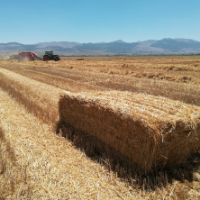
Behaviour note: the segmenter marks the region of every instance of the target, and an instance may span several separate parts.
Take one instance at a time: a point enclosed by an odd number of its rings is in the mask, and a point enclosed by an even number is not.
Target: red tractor
[[[60,60],[60,57],[57,55],[53,55],[53,51],[45,51],[45,55],[43,57],[43,61],[53,60],[58,61]]]
[[[29,61],[38,59],[38,55],[36,53],[32,52],[19,52],[18,55],[18,59],[19,63],[21,61]]]

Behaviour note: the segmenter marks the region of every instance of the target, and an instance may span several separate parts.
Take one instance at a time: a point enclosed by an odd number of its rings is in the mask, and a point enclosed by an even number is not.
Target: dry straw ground
[[[86,152],[78,150],[79,144],[75,148],[77,138],[73,136],[72,140],[66,140],[56,135],[52,130],[59,116],[57,104],[63,89],[73,92],[85,92],[86,96],[83,100],[89,100],[90,105],[96,97],[105,103],[110,102],[109,107],[113,110],[113,105],[125,112],[125,118],[129,113],[128,109],[123,110],[127,104],[131,105],[130,111],[137,110],[138,115],[131,113],[136,118],[142,116],[147,125],[152,125],[153,120],[159,122],[152,129],[163,138],[161,132],[157,131],[162,120],[166,126],[168,121],[173,125],[180,125],[184,132],[175,132],[180,146],[174,150],[178,151],[184,145],[186,155],[198,147],[199,122],[198,115],[199,107],[178,103],[174,101],[167,100],[167,106],[159,103],[153,106],[154,100],[164,99],[160,97],[153,97],[153,101],[148,98],[144,99],[145,94],[159,95],[179,100],[191,104],[200,105],[199,78],[199,57],[167,57],[162,58],[152,57],[128,59],[124,58],[108,59],[91,58],[82,60],[72,59],[67,59],[60,62],[45,62],[39,61],[19,63],[15,61],[0,61],[0,86],[6,93],[1,91],[0,113],[1,119],[0,137],[1,141],[0,158],[1,172],[0,177],[1,185],[0,192],[2,199],[8,198],[19,199],[26,198],[53,199],[161,199],[199,199],[199,174],[198,167],[200,158],[197,154],[192,157],[193,161],[178,168],[170,168],[170,170],[161,171],[141,177],[133,176],[123,176],[125,168],[111,169],[109,161],[103,154],[89,156]],[[126,98],[125,94],[134,94],[131,92],[144,92],[135,96],[136,102],[132,104],[132,98]],[[116,95],[122,97],[122,101],[116,102]],[[113,90],[130,91],[128,92],[114,92]],[[187,136],[194,145],[190,145]],[[67,131],[77,129],[70,127]],[[148,115],[143,113],[148,110]],[[89,120],[90,115],[86,115]],[[168,146],[171,141],[167,141]],[[20,102],[20,106],[16,101]]]

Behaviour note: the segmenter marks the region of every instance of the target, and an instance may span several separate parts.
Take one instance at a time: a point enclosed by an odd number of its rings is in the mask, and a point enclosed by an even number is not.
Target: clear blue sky
[[[174,38],[183,38],[192,39],[200,41],[200,0],[0,0],[0,43],[11,42],[15,41],[26,44],[31,44],[40,42],[61,41],[94,42],[109,42],[121,39],[127,42],[132,42],[151,39]]]

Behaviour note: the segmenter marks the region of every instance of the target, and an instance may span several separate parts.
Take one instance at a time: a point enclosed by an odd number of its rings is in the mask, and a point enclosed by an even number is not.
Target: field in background
[[[91,199],[146,199],[196,199],[200,198],[199,183],[200,177],[198,167],[189,169],[190,176],[187,178],[183,168],[177,171],[173,171],[170,175],[171,180],[166,180],[169,174],[164,174],[157,176],[157,180],[153,180],[156,187],[152,190],[147,184],[149,177],[142,179],[142,184],[138,182],[138,178],[132,179],[132,185],[127,186],[126,180],[120,180],[117,174],[104,168],[105,162],[103,159],[101,164],[97,164],[95,160],[89,159],[83,152],[76,150],[70,141],[60,139],[60,137],[55,136],[52,130],[53,121],[52,116],[58,116],[55,108],[59,97],[59,91],[64,90],[73,92],[92,91],[104,91],[115,90],[137,92],[167,97],[175,100],[179,100],[189,104],[200,106],[200,56],[173,56],[155,57],[143,56],[141,57],[118,57],[114,58],[106,57],[82,57],[64,58],[58,62],[51,61],[45,62],[41,61],[23,62],[19,62],[14,60],[8,61],[0,61],[0,87],[8,93],[1,92],[1,128],[0,132],[1,146],[0,156],[1,168],[0,181],[7,181],[7,185],[8,197],[26,198],[36,195],[35,198],[42,198],[44,195],[46,198]],[[19,105],[11,99],[11,97],[18,101],[22,105]],[[13,163],[9,164],[12,157],[15,157]],[[66,175],[66,180],[59,180]],[[5,198],[5,193],[1,192],[0,194]],[[33,176],[34,173],[38,173],[38,177]],[[0,191],[6,190],[2,186]],[[31,82],[31,79],[36,80],[36,82]],[[63,196],[58,196],[63,191]],[[196,163],[200,162],[197,157]],[[91,165],[93,172],[90,172]],[[37,195],[32,191],[37,191]],[[53,86],[54,92],[50,86]],[[44,180],[43,184],[39,183]],[[25,106],[26,110],[21,106]],[[19,147],[23,144],[23,148]],[[10,172],[11,176],[7,176]],[[37,93],[37,90],[42,92]],[[47,84],[46,86],[41,83]]]
[[[62,89],[77,92],[88,89],[101,90],[117,90],[137,92],[141,92],[149,94],[164,96],[175,100],[179,100],[191,104],[200,105],[200,91],[199,87],[200,83],[200,56],[178,56],[170,57],[172,56],[156,57],[147,56],[145,57],[131,57],[133,58],[125,57],[109,58],[105,57],[101,58],[97,57],[91,58],[83,58],[77,57],[71,58],[63,58],[60,62],[49,61],[46,63],[42,61],[25,62],[9,61],[1,61],[0,66],[4,68],[18,73],[42,82],[53,85]]]

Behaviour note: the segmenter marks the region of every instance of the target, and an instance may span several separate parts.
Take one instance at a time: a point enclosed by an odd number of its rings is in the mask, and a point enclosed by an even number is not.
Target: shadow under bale
[[[168,165],[167,167],[161,168],[152,167],[152,168],[148,173],[144,174],[144,171],[141,170],[138,165],[122,155],[114,149],[101,141],[97,138],[81,131],[69,125],[62,121],[58,121],[56,129],[56,133],[67,139],[72,142],[75,147],[81,150],[91,159],[105,166],[108,171],[112,171],[121,179],[127,181],[130,186],[148,190],[149,189],[155,189],[158,187],[165,187],[173,182],[173,180],[177,180],[181,182],[187,181],[192,182],[194,172],[199,171],[200,167],[200,154],[198,153],[190,155],[187,159],[185,163],[177,165]]]
[[[56,133],[68,139],[78,148],[85,152],[86,155],[92,159],[107,166],[108,170],[112,170],[116,172],[120,177],[124,178],[129,176],[133,176],[135,173],[139,173],[139,168],[136,163],[133,162],[128,159],[111,147],[107,145],[103,142],[97,138],[89,134],[77,129],[66,123],[62,121],[61,121],[57,124]]]
[[[108,169],[117,173],[119,177],[128,179],[131,182],[136,182],[146,188],[151,185],[151,188],[162,182],[162,186],[170,182],[170,177],[182,179],[186,178],[191,181],[193,172],[198,165],[192,168],[185,164],[188,162],[188,157],[190,157],[190,163],[193,163],[190,156],[199,152],[200,146],[200,108],[160,97],[133,93],[113,91],[105,92],[81,93],[75,94],[67,92],[61,96],[59,103],[59,110],[60,120],[57,126],[57,133],[61,133],[65,137],[71,140],[75,146],[82,149],[89,157],[107,166]]]

